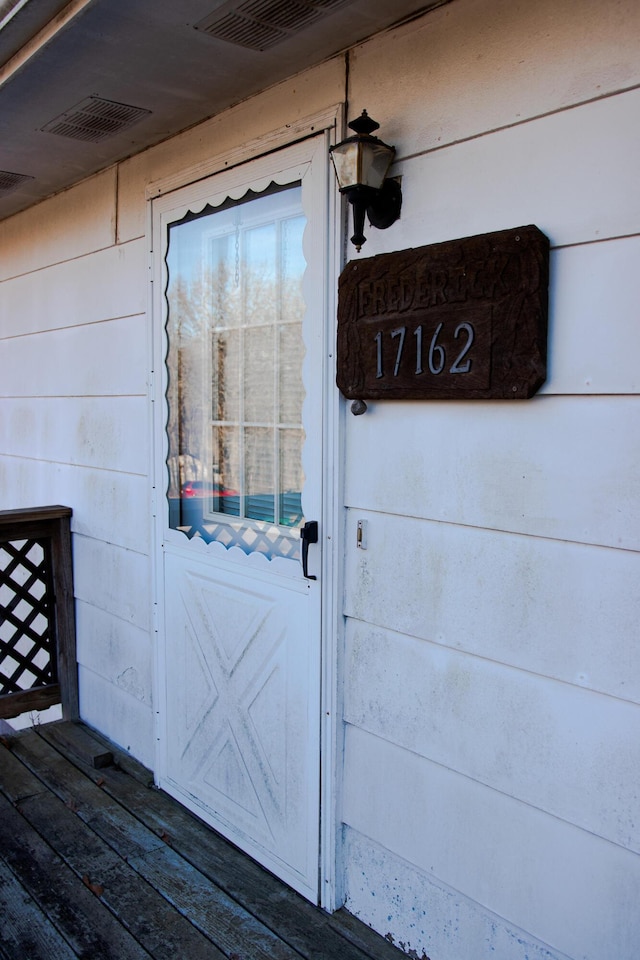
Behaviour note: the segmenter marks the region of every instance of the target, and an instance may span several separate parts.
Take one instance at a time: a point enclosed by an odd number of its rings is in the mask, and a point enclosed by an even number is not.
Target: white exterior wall
[[[0,504],[8,509],[60,502],[73,508],[72,520],[81,711],[84,718],[148,761],[152,758],[151,670],[149,569],[150,531],[148,484],[149,450],[147,392],[146,253],[142,239],[116,245],[117,171],[112,169],[0,225],[2,287],[0,299]]]
[[[351,113],[365,105],[381,124],[382,137],[398,147],[404,198],[402,221],[384,233],[369,232],[366,255],[534,223],[551,239],[549,377],[538,397],[526,402],[371,403],[364,417],[347,416],[344,713],[346,724],[342,814],[346,854],[345,896],[348,908],[405,949],[438,960],[635,959],[640,941],[640,681],[639,503],[640,481],[637,264],[640,251],[640,204],[637,177],[640,136],[640,7],[632,2],[616,4],[460,0],[352,52],[350,77]],[[368,550],[355,550],[357,520],[367,520]]]
[[[348,77],[349,117],[366,107],[381,124],[382,138],[397,145],[404,196],[402,220],[385,232],[369,231],[365,256],[534,222],[552,243],[548,381],[536,399],[519,403],[371,403],[364,417],[345,416],[345,511],[344,630],[338,638],[344,717],[344,770],[338,784],[339,872],[348,908],[408,951],[435,960],[635,960],[640,939],[640,745],[638,340],[640,8],[635,0],[457,0],[350,52]],[[82,716],[150,766],[154,760],[151,524],[147,200],[157,182],[214,172],[209,159],[239,150],[247,137],[265,136],[344,99],[346,64],[339,56],[0,225],[0,507],[13,508],[58,502],[72,505]],[[356,551],[356,522],[368,520],[368,550]]]

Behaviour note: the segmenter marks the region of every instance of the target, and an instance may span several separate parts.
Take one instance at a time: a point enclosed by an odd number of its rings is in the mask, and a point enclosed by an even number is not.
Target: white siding
[[[530,403],[434,403],[426,407],[416,404],[370,404],[370,414],[348,422],[348,442],[354,454],[347,479],[346,502],[351,507],[553,538],[637,550],[640,546],[638,507],[640,500],[640,449],[630,441],[630,426],[640,418],[640,397],[541,397]],[[386,458],[377,470],[371,470],[370,451],[380,446],[381,436]]]
[[[152,678],[152,650],[149,630],[135,625],[120,616],[95,605],[96,601],[104,603],[105,597],[91,596],[91,603],[79,599],[76,604],[76,622],[78,642],[77,655],[81,673],[82,710],[84,719],[95,727],[102,730],[116,742],[123,744],[152,769],[154,761],[151,734]],[[132,726],[130,719],[133,713],[138,720]]]
[[[637,168],[634,160],[640,148],[640,89],[552,114],[396,163],[391,172],[404,175],[402,220],[393,229],[367,238],[366,255],[374,253],[534,223],[550,238],[553,247],[625,236],[637,232],[640,201],[635,187]]]
[[[35,397],[3,399],[3,417],[0,442],[16,456],[104,469],[114,469],[133,474],[145,474],[148,461],[148,446],[145,399],[136,397],[108,398],[84,397],[77,399],[73,397]]]
[[[381,125],[382,138],[397,145],[402,156],[429,151],[601,97],[636,87],[640,82],[638,39],[640,35],[640,6],[633,0],[605,3],[600,0],[538,0],[534,3],[515,0],[454,0],[405,28],[383,34],[352,51],[349,83],[350,117],[365,106]],[[540,144],[536,155],[556,152],[553,143]],[[474,206],[483,198],[474,195]]]
[[[138,689],[132,693],[80,664],[79,669],[80,699],[80,710],[83,720],[133,754],[142,762],[152,767],[154,759],[153,745],[154,729],[152,712],[148,705],[140,700]],[[132,655],[128,651],[123,651],[129,661]]]
[[[350,828],[368,836],[377,833],[379,845],[407,863],[420,863],[423,872],[451,889],[460,892],[526,933],[519,946],[512,944],[510,957],[528,957],[528,940],[535,935],[547,945],[550,957],[623,957],[629,960],[637,956],[636,912],[640,893],[640,858],[634,853],[539,811],[535,806],[523,803],[399,747],[353,728],[348,728],[345,761],[353,775],[345,792],[345,820]],[[436,940],[448,931],[428,930],[423,947],[430,957],[460,957],[454,936],[446,947]],[[409,946],[416,942],[408,932],[404,906],[398,911],[401,928],[392,920],[387,931]],[[381,889],[365,889],[367,899],[388,897],[389,884],[399,879],[396,873],[384,878]],[[627,922],[612,923],[608,908]],[[380,771],[384,771],[385,791],[379,788]],[[366,791],[368,804],[361,803],[360,791]],[[491,941],[485,956],[496,955]],[[351,785],[357,781],[359,789],[354,797]]]
[[[374,626],[390,629],[564,682],[584,686],[640,703],[640,692],[637,633],[640,600],[637,589],[640,560],[636,552],[600,548],[530,536],[520,536],[451,523],[436,523],[408,517],[387,516],[349,509],[347,534],[355,548],[357,519],[367,519],[367,551],[349,550],[345,574],[346,616]]]
[[[146,307],[146,261],[145,242],[141,239],[129,243],[85,253],[81,256],[30,272],[21,274],[3,285],[3,293],[0,302],[0,328],[3,338],[16,337],[62,328],[85,325],[143,313]]]
[[[637,293],[636,268],[640,258],[640,240],[637,236],[628,238],[562,248],[551,253],[549,356],[547,381],[542,388],[541,393],[588,394],[637,393],[640,389],[640,370],[636,361],[639,310]],[[585,330],[593,332],[585,337]]]
[[[559,682],[518,669],[505,669],[501,663],[351,621],[348,629],[345,671],[350,678],[344,716],[349,724],[486,785],[640,854],[640,840],[635,813],[637,782],[627,771],[640,769],[640,722],[636,704]]]
[[[120,396],[144,396],[147,388],[145,373],[147,346],[146,319],[143,315],[89,324],[75,325],[56,330],[16,337],[3,341],[0,347],[0,364],[5,372],[0,387],[0,395],[4,397],[22,397],[26,396],[51,397],[103,396],[115,393]],[[25,380],[24,370],[34,363],[39,371],[36,382]],[[72,365],[65,362],[71,356],[85,359]]]
[[[112,168],[18,215],[0,223],[0,241],[3,253],[0,262],[0,280],[20,276],[112,246],[115,239],[117,172]],[[38,320],[35,329],[47,329],[46,311]]]
[[[150,625],[150,530],[148,390],[148,347],[146,254],[144,241],[115,245],[116,170],[112,169],[0,225],[3,282],[0,300],[0,505],[7,509],[59,502],[73,507],[72,521],[81,707],[82,717],[150,764],[153,760]]]
[[[368,913],[371,925],[402,949],[410,950],[410,943],[421,942],[427,944],[432,958],[451,956],[461,960],[490,957],[507,958],[524,956],[529,960],[571,960],[555,950],[552,955],[544,944],[513,924],[440,881],[429,871],[421,870],[349,827],[345,831],[345,852],[348,888],[369,902]],[[527,865],[521,862],[517,865],[515,882],[520,884]],[[387,892],[384,898],[371,894],[383,889]],[[389,930],[396,929],[395,937]],[[402,932],[397,934],[401,922]]]
[[[637,287],[640,217],[636,159],[640,145],[640,7],[636,4],[557,3],[515,4],[499,0],[459,0],[355,50],[350,63],[350,114],[366,107],[382,123],[381,136],[396,145],[403,190],[402,219],[386,232],[369,231],[363,254],[370,255],[534,222],[552,240],[548,379],[539,396],[522,403],[371,403],[365,416],[346,418],[344,649],[345,760],[343,798],[346,906],[406,950],[438,960],[493,956],[500,959],[634,960],[640,940],[640,825],[637,817],[640,727],[640,565],[639,326]],[[367,550],[356,550],[356,521],[367,521]]]
[[[73,505],[72,529],[74,533],[82,534],[127,548],[148,552],[150,534],[148,481],[146,476],[137,476],[112,470],[88,468],[66,463],[51,463],[43,459],[28,457],[0,456],[0,487],[3,505],[8,504],[25,507],[50,503],[61,503]]]

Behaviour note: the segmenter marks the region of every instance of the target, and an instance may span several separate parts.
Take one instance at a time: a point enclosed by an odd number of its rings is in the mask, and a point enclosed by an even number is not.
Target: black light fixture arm
[[[354,232],[351,238],[351,241],[359,252],[362,246],[367,241],[364,233],[365,215],[375,201],[374,192],[371,187],[363,186],[357,186],[350,189],[346,195],[353,209],[353,224]]]

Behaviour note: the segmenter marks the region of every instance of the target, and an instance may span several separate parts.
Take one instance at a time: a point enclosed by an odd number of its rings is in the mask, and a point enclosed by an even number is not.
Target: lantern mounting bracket
[[[378,229],[386,229],[396,222],[400,215],[402,202],[402,194],[400,177],[386,178],[378,193],[370,203],[367,209],[367,217],[371,225]]]

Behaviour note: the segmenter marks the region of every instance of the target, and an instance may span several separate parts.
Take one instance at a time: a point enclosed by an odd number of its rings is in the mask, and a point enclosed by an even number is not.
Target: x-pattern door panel
[[[298,889],[315,872],[317,861],[317,832],[307,825],[317,801],[317,775],[314,752],[309,753],[307,741],[317,736],[317,700],[309,697],[309,681],[316,669],[309,646],[303,643],[307,630],[300,630],[309,614],[306,584],[282,578],[282,583],[257,583],[248,591],[246,583],[222,569],[213,571],[210,562],[193,563],[167,554],[165,572],[174,585],[173,600],[166,623],[177,652],[167,693],[168,743],[173,785],[191,796],[197,805],[213,813],[213,819],[227,835],[231,827],[237,843],[250,851],[259,846],[263,863],[289,875],[289,882]]]

